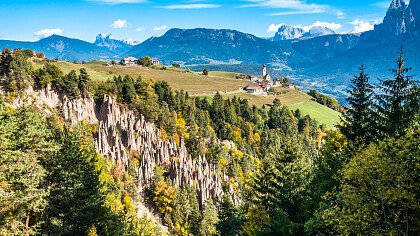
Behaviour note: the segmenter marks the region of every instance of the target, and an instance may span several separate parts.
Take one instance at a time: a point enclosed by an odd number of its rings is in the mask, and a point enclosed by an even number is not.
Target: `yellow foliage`
[[[88,234],[86,235],[91,236],[98,236],[97,231],[95,226],[94,225],[90,227],[88,231]]]
[[[175,142],[179,148],[180,144],[180,135],[177,133],[175,133],[173,138],[174,138]]]
[[[257,143],[260,142],[261,138],[259,134],[257,133],[255,133],[253,139],[255,140],[253,141]]]
[[[181,113],[179,111],[177,117],[176,121],[176,125],[177,131],[179,135],[184,136],[186,132],[186,122]]]
[[[154,196],[153,201],[157,207],[159,212],[163,214],[172,212],[173,210],[173,203],[174,205],[176,199],[175,190],[172,186],[168,186],[166,182],[164,180],[160,180],[156,185],[154,192]]]
[[[242,132],[240,128],[236,127],[233,130],[233,141],[236,143],[241,143],[242,141]]]
[[[162,141],[165,142],[168,140],[168,136],[166,131],[162,128],[160,129],[161,137]]]
[[[233,150],[231,151],[232,157],[233,159],[237,161],[241,160],[243,156],[244,155],[242,151],[238,150]]]
[[[219,165],[222,172],[226,172],[228,168],[229,164],[229,161],[222,157],[219,162]]]
[[[123,199],[123,204],[127,206],[129,206],[133,203],[131,203],[131,199],[127,191],[126,193],[125,191]]]

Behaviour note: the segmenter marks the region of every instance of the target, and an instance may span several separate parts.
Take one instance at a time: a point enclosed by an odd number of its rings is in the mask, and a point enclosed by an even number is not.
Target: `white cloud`
[[[333,23],[317,21],[316,22],[310,25],[305,26],[301,27],[304,31],[308,31],[312,28],[317,26],[324,27],[328,28],[334,31],[336,31],[343,27],[342,26],[342,25],[338,23]]]
[[[348,23],[354,26],[352,33],[359,33],[372,30],[374,29],[374,24],[378,22],[376,21],[365,21],[357,19],[356,19],[353,21]]]
[[[120,4],[126,4],[139,3],[143,3],[148,1],[146,0],[85,0],[85,1],[98,3],[103,4],[115,5]]]
[[[47,28],[33,33],[34,36],[40,38],[40,39],[48,37],[54,34],[55,34],[59,35],[63,33],[63,30],[59,28]]]
[[[143,27],[137,27],[136,30],[138,32],[142,32],[146,29]]]
[[[346,13],[342,11],[338,11],[337,14],[337,18],[340,19],[345,19],[347,15],[346,14]]]
[[[156,31],[160,31],[165,30],[169,27],[165,25],[161,25],[163,26],[155,26],[153,30]]]
[[[267,32],[277,32],[280,27],[286,24],[282,23],[279,23],[281,24],[272,24],[268,27]]]
[[[210,4],[174,4],[176,5],[160,6],[159,7],[159,8],[170,9],[168,10],[185,9],[205,9],[218,8],[222,5]]]
[[[128,21],[119,19],[115,21],[110,25],[111,28],[120,29],[118,28],[123,28],[127,27],[127,22]]]
[[[322,13],[326,12],[329,7],[328,5],[316,4],[312,3],[311,5],[304,0],[245,0],[250,3],[241,7],[260,7],[264,8],[283,9],[288,9],[292,11],[281,12],[270,14],[268,15],[272,16],[286,15],[303,14],[307,14]]]

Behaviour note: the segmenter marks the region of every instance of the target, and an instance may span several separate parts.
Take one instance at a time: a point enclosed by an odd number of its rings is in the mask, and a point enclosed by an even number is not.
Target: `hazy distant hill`
[[[28,48],[33,50],[37,52],[44,52],[47,58],[64,60],[71,61],[75,60],[79,61],[83,61],[98,60],[98,59],[105,60],[118,59],[118,53],[112,51],[107,48],[98,46],[94,44],[77,39],[73,39],[62,36],[57,35],[53,35],[35,42],[22,42],[6,40],[0,40],[0,48],[20,48],[24,49]]]

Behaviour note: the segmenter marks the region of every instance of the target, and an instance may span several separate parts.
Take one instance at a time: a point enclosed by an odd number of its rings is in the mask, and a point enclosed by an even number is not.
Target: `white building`
[[[119,62],[123,65],[127,66],[131,66],[136,65],[138,60],[136,58],[132,57],[126,57],[124,58]]]
[[[159,65],[160,63],[159,59],[155,58],[152,58],[151,61],[153,65]]]

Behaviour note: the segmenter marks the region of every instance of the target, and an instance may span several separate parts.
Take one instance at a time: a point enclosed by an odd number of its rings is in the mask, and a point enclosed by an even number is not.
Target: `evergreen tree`
[[[352,79],[351,90],[348,90],[349,98],[348,96],[347,100],[350,106],[349,110],[344,113],[342,120],[342,125],[339,126],[341,132],[349,139],[353,141],[362,141],[368,144],[375,136],[375,129],[373,113],[372,106],[373,108],[373,100],[374,96],[373,91],[373,86],[369,84],[369,76],[365,72],[365,67],[362,65],[359,70],[360,70],[360,74]]]
[[[201,223],[200,221],[199,235],[202,236],[209,236],[218,235],[219,232],[217,231],[216,226],[216,225],[219,221],[218,214],[217,210],[215,206],[211,201],[212,200],[208,200],[205,204],[203,209]]]
[[[78,87],[80,91],[80,93],[82,97],[86,97],[88,96],[92,86],[90,77],[87,72],[85,68],[81,68],[80,71],[78,83]]]
[[[46,221],[45,232],[49,234],[62,235],[78,235],[86,233],[90,227],[99,221],[99,216],[101,209],[101,199],[99,191],[99,179],[93,163],[96,162],[96,151],[87,139],[87,136],[81,128],[76,132],[71,131],[66,127],[62,133],[58,130],[56,134],[61,148],[55,157],[46,160],[45,165],[49,173],[47,177],[48,182],[51,189],[51,193],[48,200],[49,204],[46,214]]]
[[[234,236],[241,235],[241,229],[243,225],[244,221],[244,216],[242,216],[238,208],[234,206],[233,202],[229,196],[225,195],[222,200],[220,207],[219,216],[220,220],[217,226],[218,230],[219,230],[221,235],[224,236]]]
[[[388,79],[381,82],[381,86],[379,88],[382,93],[377,96],[379,103],[377,109],[380,116],[381,128],[384,133],[392,136],[405,134],[410,127],[415,122],[415,118],[419,111],[418,102],[420,98],[412,75],[406,75],[413,69],[405,67],[404,53],[402,48],[401,48],[397,62],[397,68],[390,70],[394,73],[394,78]]]
[[[0,235],[25,235],[34,234],[38,232],[41,225],[40,216],[47,205],[47,198],[49,193],[49,189],[45,187],[45,180],[47,172],[42,163],[46,158],[50,158],[57,149],[57,146],[52,139],[52,134],[48,129],[46,120],[39,114],[34,112],[33,107],[24,107],[20,108],[15,112],[6,112],[0,103]]]

